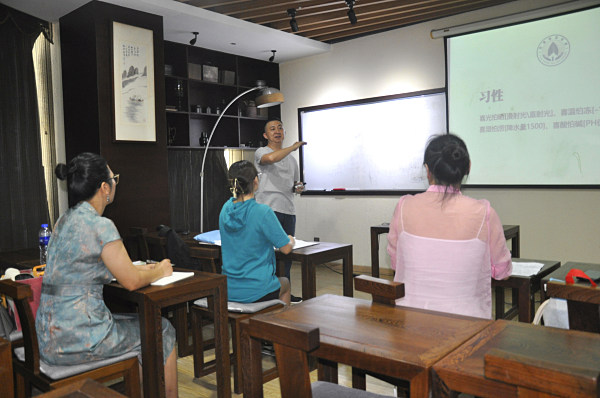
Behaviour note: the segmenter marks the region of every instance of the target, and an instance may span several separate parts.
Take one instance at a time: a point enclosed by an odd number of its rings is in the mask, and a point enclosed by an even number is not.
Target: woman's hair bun
[[[66,164],[60,163],[58,163],[55,169],[55,173],[58,179],[62,180],[66,180],[67,178],[68,170],[68,166],[67,168]]]
[[[462,157],[463,159],[464,154],[460,149],[457,148],[452,151],[452,158],[455,160],[460,160]]]
[[[443,148],[442,152],[442,156],[445,161],[451,163],[455,163],[460,161],[466,157],[466,151],[458,146],[453,145]]]

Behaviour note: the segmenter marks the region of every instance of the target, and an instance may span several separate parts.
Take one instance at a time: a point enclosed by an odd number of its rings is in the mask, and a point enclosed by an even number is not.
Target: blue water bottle
[[[48,224],[42,224],[39,233],[39,238],[40,260],[40,264],[46,264],[47,258],[47,253],[48,245],[51,235],[51,231]]]

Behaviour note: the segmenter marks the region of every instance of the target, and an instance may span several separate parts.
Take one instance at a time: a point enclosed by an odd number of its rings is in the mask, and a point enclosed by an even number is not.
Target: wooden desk
[[[176,314],[175,319],[179,322],[183,322],[187,302],[209,296],[209,305],[213,305],[215,328],[215,348],[217,364],[217,393],[219,397],[231,397],[228,326],[227,319],[227,299],[226,276],[217,274],[195,271],[195,276],[164,286],[150,286],[133,291],[129,291],[115,282],[104,286],[104,296],[107,301],[113,300],[129,302],[137,305],[140,321],[143,368],[143,377],[144,397],[164,397],[165,393],[161,320],[161,309],[167,307],[175,308]],[[176,325],[177,339],[181,345],[183,332],[187,329],[187,325]]]
[[[297,305],[289,306],[280,312],[259,315],[255,318],[271,323],[295,323],[320,327],[320,347],[310,354],[319,359],[319,379],[337,383],[337,363],[343,363],[359,369],[409,381],[411,397],[428,397],[430,388],[430,368],[438,361],[471,337],[492,323],[488,320],[380,304],[361,299],[331,295],[322,295]],[[250,339],[247,333],[242,332],[244,361],[244,391],[251,397],[262,396],[260,340]]]
[[[279,251],[276,252],[277,264],[277,274],[280,276],[285,276],[284,261],[287,260],[299,261],[301,263],[302,283],[302,296],[303,300],[307,300],[316,296],[316,278],[315,267],[320,264],[341,259],[343,263],[343,296],[353,297],[353,271],[352,248],[352,244],[342,244],[326,242],[319,242],[318,244],[294,250],[287,256]]]
[[[371,226],[370,230],[371,248],[371,272],[373,277],[379,277],[379,234],[389,233],[389,223],[374,226]],[[520,258],[520,225],[503,225],[504,233],[506,240],[511,240],[511,254],[512,258]]]
[[[564,281],[567,274],[573,268],[581,269],[582,271],[593,270],[600,271],[600,264],[575,262],[569,261],[542,279],[542,283],[545,287],[545,293],[546,297],[560,298],[567,300],[569,319],[569,328],[572,329],[600,333],[600,287],[593,288],[589,283],[583,283],[568,284],[561,282],[551,282],[550,278]]]
[[[535,293],[541,290],[542,286],[542,279],[560,267],[560,261],[520,259],[513,259],[513,263],[522,262],[532,262],[543,263],[544,265],[536,275],[528,276],[511,276],[505,280],[496,280],[492,279],[492,288],[495,289],[495,309],[496,319],[511,319],[518,311],[518,316],[519,322],[523,322],[532,323],[535,313]],[[512,288],[512,308],[504,312],[505,288]]]
[[[326,242],[319,242],[318,244],[293,250],[288,256],[276,250],[277,268],[277,272],[278,276],[285,276],[284,267],[284,261],[287,260],[297,261],[301,263],[302,287],[302,297],[306,300],[316,296],[316,277],[315,268],[317,265],[336,260],[342,260],[343,274],[343,295],[351,297],[353,294],[353,284],[352,280],[353,274],[352,245]],[[218,262],[219,272],[221,264],[221,247],[217,245],[205,244],[200,244],[192,239],[185,239],[186,242],[190,248],[190,254],[196,258],[212,259]]]
[[[484,373],[484,355],[492,349],[496,348],[538,358],[553,364],[592,367],[599,368],[598,353],[600,349],[600,335],[590,333],[539,326],[502,320],[497,320],[489,327],[483,330],[433,366],[433,397],[450,397],[455,391],[482,397],[517,397],[517,390],[516,386],[485,378]]]

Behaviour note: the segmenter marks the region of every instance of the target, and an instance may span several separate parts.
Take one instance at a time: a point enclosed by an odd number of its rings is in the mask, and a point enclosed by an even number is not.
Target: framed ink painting
[[[114,141],[139,141],[156,142],[155,104],[153,31],[113,21],[112,29],[113,43],[113,86],[114,108]]]

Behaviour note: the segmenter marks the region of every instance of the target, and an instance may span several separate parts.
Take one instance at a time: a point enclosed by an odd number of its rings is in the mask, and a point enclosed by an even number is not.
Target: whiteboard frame
[[[447,133],[448,116],[447,113],[447,93],[446,88],[436,88],[427,90],[398,94],[360,99],[334,103],[298,108],[298,121],[299,141],[303,140],[302,113],[352,106],[371,104],[379,102],[384,102],[392,100],[401,99],[422,98],[420,97],[436,94],[444,94],[445,114],[446,119],[445,122],[444,133]],[[426,189],[367,189],[345,190],[331,189],[333,190],[314,190],[308,189],[301,194],[303,195],[345,196],[371,196],[375,195],[388,196],[394,196],[424,192]],[[304,149],[303,145],[299,150],[299,155],[300,175],[303,182],[304,180]]]

